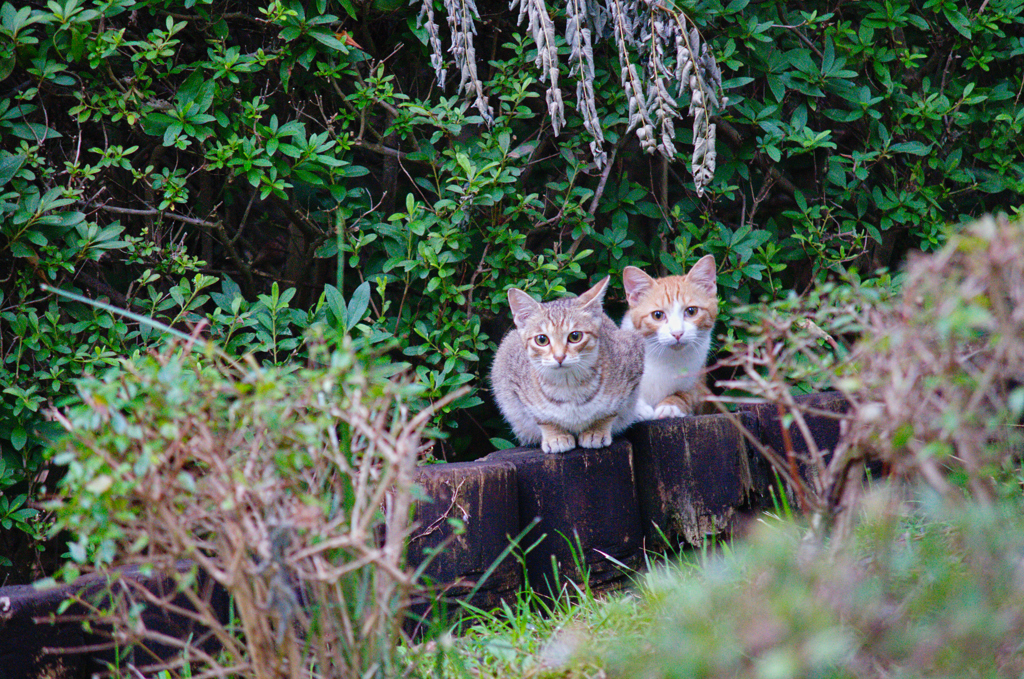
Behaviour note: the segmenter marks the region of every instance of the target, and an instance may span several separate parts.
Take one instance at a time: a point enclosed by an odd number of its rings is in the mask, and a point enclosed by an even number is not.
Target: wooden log
[[[623,584],[630,571],[640,567],[642,537],[635,485],[631,446],[626,439],[620,439],[603,449],[575,449],[561,454],[546,454],[535,448],[517,448],[491,454],[485,460],[510,462],[516,468],[520,524],[523,529],[530,528],[522,544],[535,545],[524,557],[529,585],[536,590],[556,595],[565,580],[584,582],[584,570],[588,571],[590,586],[596,590],[615,588]]]
[[[627,434],[632,443],[640,512],[646,548],[659,550],[684,544],[699,545],[708,537],[731,532],[742,513],[759,505],[763,490],[761,475],[752,472],[750,453],[741,433],[725,414],[648,421],[635,424]],[[742,414],[741,419],[747,428],[756,431],[757,421],[752,414]]]
[[[62,610],[61,603],[72,598],[81,599],[101,609],[109,606],[111,592],[137,600],[140,587],[166,599],[181,609],[192,610],[192,605],[178,592],[173,578],[157,574],[143,575],[136,567],[120,571],[120,579],[109,585],[101,575],[88,575],[70,584],[42,589],[30,585],[0,588],[0,679],[60,679],[91,676],[112,666],[123,668],[129,663],[140,670],[180,656],[180,649],[152,640],[158,638],[191,639],[192,643],[209,651],[217,649],[204,628],[189,618],[153,605],[145,606],[135,630],[145,641],[129,647],[112,643],[108,624],[93,621],[87,632],[82,625],[87,609],[83,604],[73,603]],[[226,592],[200,573],[198,583],[214,614],[223,622],[228,618],[228,600]],[[183,572],[191,568],[191,563],[181,562],[177,568]]]
[[[409,544],[409,564],[423,566],[423,574],[437,585],[415,604],[423,614],[442,601],[471,596],[471,604],[487,609],[513,597],[526,581],[536,589],[555,594],[566,579],[582,583],[586,572],[595,591],[619,586],[641,563],[642,548],[684,543],[699,545],[708,535],[731,530],[744,512],[764,506],[774,479],[769,466],[724,415],[640,423],[607,448],[548,455],[535,448],[496,452],[477,462],[437,465],[419,469],[419,481],[428,499],[417,503],[414,520],[417,526]],[[103,583],[89,577],[71,585],[41,591],[29,586],[0,587],[0,679],[84,677],[101,669],[114,656],[101,648],[104,635],[84,632],[78,622],[53,618],[61,602],[73,592],[102,596]],[[845,412],[848,404],[840,394],[829,393],[800,396],[799,400],[827,413],[806,418],[817,448],[831,452],[839,439],[840,421],[826,414]],[[784,455],[782,424],[775,406],[754,406],[738,413],[743,423],[765,445]],[[151,608],[142,616],[146,628],[170,636],[204,642],[203,631],[190,622]],[[124,577],[174,596],[170,578],[146,578],[128,568]],[[173,648],[153,643],[135,650],[134,663],[168,657]],[[522,564],[510,556],[491,569],[513,538],[524,530]],[[207,582],[218,616],[225,620],[228,608],[226,593]],[[788,430],[794,451],[804,458],[808,447],[794,425]],[[82,612],[72,606],[68,615]]]
[[[812,439],[823,457],[824,463],[828,463],[841,435],[841,415],[848,410],[849,404],[843,395],[838,392],[824,392],[797,396],[795,399],[798,404],[822,411],[825,414],[806,414],[805,420]],[[773,404],[763,404],[747,407],[745,411],[751,413],[756,417],[761,442],[784,459],[786,455],[786,438],[783,433],[783,425],[777,406]],[[792,422],[787,429],[788,438],[799,463],[800,472],[806,479],[810,479],[814,473],[814,467],[808,459],[809,446],[807,441],[796,424]]]
[[[98,667],[90,667],[91,661],[87,656],[68,652],[85,644],[84,633],[78,623],[50,621],[59,606],[73,590],[69,587],[38,589],[30,585],[0,587],[0,679],[67,679],[88,676],[87,671]]]
[[[417,470],[417,482],[426,497],[416,504],[414,520],[415,529],[409,543],[408,564],[421,568],[426,587],[424,593],[414,601],[413,613],[420,616],[444,606],[447,600],[462,599],[479,608],[490,609],[500,605],[502,600],[511,601],[522,585],[522,569],[508,549],[510,540],[520,532],[515,467],[507,462],[479,461],[426,466]]]

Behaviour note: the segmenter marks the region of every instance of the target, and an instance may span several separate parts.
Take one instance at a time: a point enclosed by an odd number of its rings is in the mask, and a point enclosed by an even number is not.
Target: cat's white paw
[[[635,410],[636,419],[637,421],[652,420],[657,418],[654,408],[642,400],[638,400]]]
[[[542,441],[541,446],[542,451],[546,453],[560,453],[568,451],[576,447],[576,439],[570,434],[562,434],[550,438],[546,438]]]
[[[661,404],[654,411],[654,418],[658,419],[673,418],[686,417],[689,413],[675,405],[667,404]]]
[[[612,436],[610,431],[605,432],[595,431],[587,431],[580,434],[579,439],[579,445],[584,448],[602,448],[610,445],[612,441]]]

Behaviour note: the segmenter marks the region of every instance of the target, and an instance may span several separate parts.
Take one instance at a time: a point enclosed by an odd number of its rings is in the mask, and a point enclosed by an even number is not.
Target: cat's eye
[[[694,306],[690,306],[685,309],[685,315],[688,317],[693,317],[698,313],[699,309]]]
[[[569,343],[576,343],[580,342],[583,338],[583,333],[580,331],[574,331],[569,333],[568,338]]]
[[[539,346],[545,346],[549,344],[549,338],[545,335],[541,334],[534,338],[535,343]]]
[[[655,310],[651,315],[653,319],[658,321],[663,320],[665,316],[665,312],[660,310]]]

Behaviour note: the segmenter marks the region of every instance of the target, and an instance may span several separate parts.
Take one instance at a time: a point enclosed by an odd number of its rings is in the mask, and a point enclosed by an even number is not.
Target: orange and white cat
[[[685,416],[692,413],[700,397],[708,392],[704,379],[704,369],[710,348],[712,331],[718,314],[716,271],[713,255],[707,255],[698,261],[686,275],[653,278],[637,267],[625,267],[623,274],[629,309],[621,323],[622,330],[635,330],[643,337],[645,344],[645,363],[637,409],[638,420]]]

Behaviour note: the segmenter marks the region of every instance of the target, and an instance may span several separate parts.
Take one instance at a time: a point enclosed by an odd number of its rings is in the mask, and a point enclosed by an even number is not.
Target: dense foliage
[[[717,174],[700,198],[688,173],[692,140],[686,125],[678,125],[679,157],[643,156],[637,135],[629,134],[630,103],[619,82],[620,60],[612,41],[595,42],[593,89],[609,162],[597,168],[583,117],[566,96],[565,125],[554,135],[530,37],[504,3],[477,3],[476,66],[494,113],[489,125],[448,86],[439,89],[417,8],[380,0],[232,2],[193,0],[54,0],[0,5],[0,541],[0,560],[19,553],[37,518],[32,503],[48,476],[39,451],[54,430],[41,413],[73,393],[72,381],[150,346],[159,333],[134,321],[41,292],[38,283],[72,289],[186,330],[205,320],[203,331],[234,353],[252,352],[264,363],[286,364],[304,359],[303,331],[320,322],[332,333],[351,332],[413,367],[430,401],[465,383],[479,388],[438,417],[457,451],[503,433],[482,398],[480,375],[508,321],[503,292],[513,284],[546,298],[631,264],[677,274],[706,252],[716,255],[723,298],[748,301],[809,285],[846,266],[869,270],[898,263],[908,248],[936,249],[945,223],[985,212],[1016,209],[1024,192],[1021,7],[1015,0],[994,0],[969,10],[944,0],[871,0],[855,3],[677,2],[718,58],[730,104],[717,118]],[[571,83],[562,7],[552,4],[561,71]],[[445,45],[444,6],[435,5]]]

